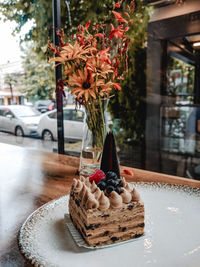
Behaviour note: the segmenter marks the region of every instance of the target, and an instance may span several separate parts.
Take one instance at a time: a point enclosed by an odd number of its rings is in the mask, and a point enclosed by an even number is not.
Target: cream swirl
[[[101,195],[99,199],[99,210],[104,211],[108,209],[109,209],[110,205],[110,201],[109,201],[108,197],[106,197],[103,191],[101,191]]]
[[[123,203],[126,203],[127,204],[131,202],[132,198],[132,196],[130,192],[124,188],[122,188],[123,192],[119,195],[122,197]]]
[[[83,183],[79,180],[77,180],[77,183],[74,189],[75,194],[76,193],[78,193],[82,190],[83,186]]]
[[[124,177],[122,177],[123,186],[125,187],[126,183],[127,183]]]
[[[109,196],[110,204],[111,208],[116,209],[114,208],[118,208],[122,206],[122,198],[119,194],[114,191],[112,191]]]
[[[91,184],[89,180],[89,177],[87,177],[86,179],[85,177],[85,182],[86,186],[90,188],[91,186]]]
[[[96,198],[98,201],[101,195],[101,191],[102,192],[99,188],[100,187],[97,187],[94,193],[95,198]]]
[[[84,182],[83,185],[82,189],[78,194],[79,198],[82,199],[87,189],[87,187]]]
[[[96,183],[93,181],[91,187],[91,192],[94,193],[97,187]]]
[[[131,192],[133,188],[132,187],[130,183],[126,182],[124,187],[127,191]]]
[[[72,186],[72,190],[77,186],[78,180],[74,178],[73,181]]]
[[[131,193],[132,195],[132,200],[136,202],[139,202],[140,200],[140,196],[136,189],[134,188],[136,187],[134,187]]]
[[[81,203],[84,205],[87,201],[89,197],[90,193],[90,190],[87,186],[83,193],[82,200],[81,198]]]
[[[80,176],[80,180],[84,183],[85,181],[85,177],[84,176]]]
[[[99,202],[97,201],[92,193],[90,193],[89,192],[88,197],[86,204],[86,209],[97,209],[99,206]]]

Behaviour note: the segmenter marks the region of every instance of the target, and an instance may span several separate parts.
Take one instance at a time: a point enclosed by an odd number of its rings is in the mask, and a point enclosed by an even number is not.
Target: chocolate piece
[[[118,239],[118,238],[114,236],[113,238],[112,236],[111,240],[114,242],[120,239]]]
[[[109,172],[107,171],[112,171],[116,174],[119,179],[120,177],[119,162],[116,149],[116,145],[114,136],[112,132],[109,132],[106,137],[104,144],[103,152],[102,156],[100,169],[105,173]]]
[[[103,235],[106,236],[109,234],[109,231],[105,231]]]

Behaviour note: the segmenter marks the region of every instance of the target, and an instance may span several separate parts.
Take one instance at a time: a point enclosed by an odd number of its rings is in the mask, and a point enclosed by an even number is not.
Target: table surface
[[[0,266],[15,266],[24,267],[28,266],[24,259],[20,254],[17,243],[17,238],[20,227],[27,217],[36,209],[47,202],[58,197],[68,194],[70,189],[73,178],[78,177],[77,170],[78,172],[79,158],[38,151],[0,143]],[[121,166],[121,174],[129,181],[160,182],[174,184],[181,184],[200,188],[200,181],[183,178],[126,167]],[[123,170],[130,170],[134,175],[126,174]]]

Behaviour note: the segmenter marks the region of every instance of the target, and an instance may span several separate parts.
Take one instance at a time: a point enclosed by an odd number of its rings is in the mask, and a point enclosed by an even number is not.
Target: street
[[[57,146],[57,142],[47,141],[44,142],[43,140],[35,138],[24,137],[16,136],[12,134],[1,132],[0,133],[0,142],[3,143],[19,146],[24,147],[48,152],[52,152]]]
[[[16,136],[12,134],[3,132],[0,132],[0,143],[4,143],[14,145],[28,148],[42,151],[51,152],[56,152],[57,154],[57,141],[44,141],[41,139],[37,138],[33,138]],[[65,153],[69,155],[75,156],[79,156],[80,154],[81,146],[82,142],[81,141],[77,141],[79,142],[71,143],[65,142]]]

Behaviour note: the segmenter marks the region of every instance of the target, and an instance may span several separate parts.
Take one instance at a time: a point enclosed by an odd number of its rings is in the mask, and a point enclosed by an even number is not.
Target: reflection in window
[[[55,112],[53,112],[49,114],[48,117],[52,119],[56,119],[57,117],[57,113]]]
[[[83,122],[84,116],[84,112],[79,110],[75,110],[73,111],[72,112],[72,120],[74,121],[78,121]]]
[[[63,114],[64,120],[71,120],[71,115],[70,117],[71,111],[72,110],[64,110]]]
[[[194,66],[191,65],[176,58],[172,57],[170,57],[168,65],[167,78],[167,95],[170,96],[175,97],[175,102],[178,103],[192,103],[194,100],[194,76],[195,70]]]

